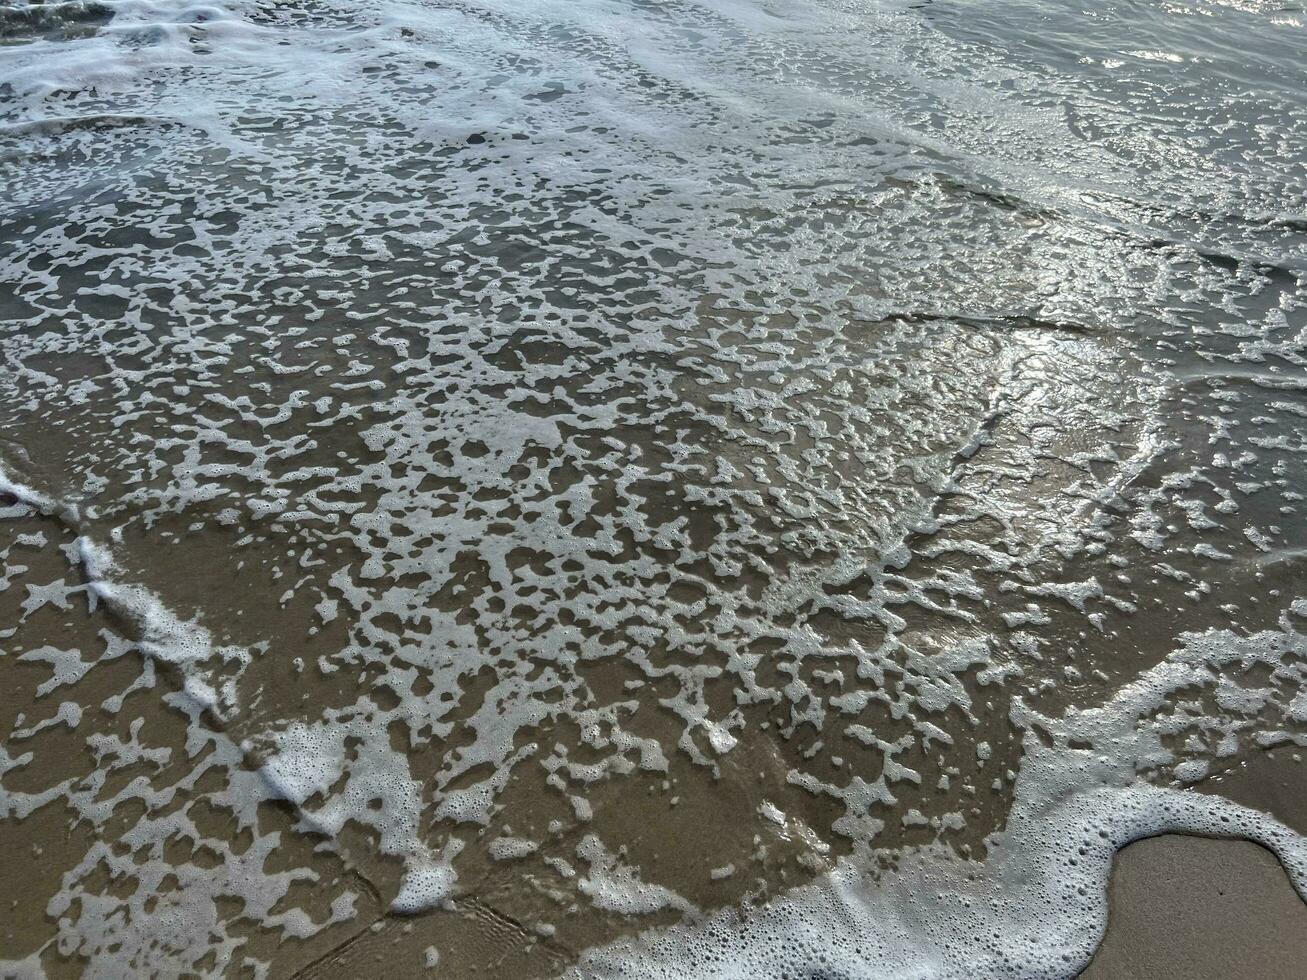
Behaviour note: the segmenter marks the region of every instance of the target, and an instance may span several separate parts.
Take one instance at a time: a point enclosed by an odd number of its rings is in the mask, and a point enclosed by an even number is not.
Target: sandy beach
[[[1115,3],[1084,10],[1050,2],[771,0],[175,0],[32,3],[0,8],[0,789],[0,976],[335,978],[361,976],[1042,980],[1293,975],[1307,938],[1307,407],[1307,66],[1301,15],[1267,2]]]

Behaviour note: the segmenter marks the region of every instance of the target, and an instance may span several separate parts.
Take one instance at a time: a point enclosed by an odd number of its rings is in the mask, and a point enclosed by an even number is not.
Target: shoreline
[[[1081,980],[1221,980],[1238,976],[1257,977],[1261,980],[1297,980],[1307,959],[1307,903],[1295,892],[1280,862],[1268,849],[1250,841],[1202,837],[1185,834],[1163,834],[1131,843],[1118,852],[1109,886],[1109,918],[1105,936],[1088,968],[1079,975]]]

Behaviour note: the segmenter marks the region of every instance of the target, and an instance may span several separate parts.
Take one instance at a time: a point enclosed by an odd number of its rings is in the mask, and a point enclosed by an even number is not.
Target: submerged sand
[[[533,976],[1063,978],[1085,967],[1108,917],[1107,880],[1117,847],[1166,832],[1244,835],[1274,850],[1297,888],[1307,879],[1298,754],[1307,741],[1307,230],[1301,211],[1307,124],[1301,23],[1269,4],[1094,10],[1010,0],[982,18],[967,4],[433,0],[170,1],[0,8],[0,510],[0,971],[17,975]],[[1130,872],[1132,903],[1158,910],[1163,871]],[[1246,849],[1221,847],[1230,882],[1251,882]],[[1125,934],[1122,878],[1104,967]]]

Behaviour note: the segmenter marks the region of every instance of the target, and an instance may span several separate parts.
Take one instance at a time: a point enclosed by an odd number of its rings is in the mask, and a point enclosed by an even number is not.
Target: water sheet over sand
[[[374,3],[109,0],[0,8],[0,766],[0,962],[13,974],[344,976],[377,967],[447,976],[1070,976],[1088,964],[1109,915],[1107,882],[1118,847],[1166,831],[1248,838],[1273,851],[1301,891],[1305,829],[1274,799],[1307,734],[1307,299],[1307,80],[1299,15],[1268,4],[971,4],[421,0]]]

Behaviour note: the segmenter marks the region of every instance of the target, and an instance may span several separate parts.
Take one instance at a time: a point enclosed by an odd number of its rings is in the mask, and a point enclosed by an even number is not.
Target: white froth
[[[292,832],[259,833],[259,806],[270,802],[406,915],[438,908],[455,894],[461,833],[523,876],[548,867],[577,904],[626,916],[700,913],[609,834],[598,791],[657,772],[674,807],[674,768],[727,780],[772,748],[781,777],[740,814],[826,868],[834,834],[855,853],[820,882],[750,914],[733,913],[588,957],[582,970],[756,976],[778,971],[1065,976],[1091,949],[1112,850],[1131,837],[1166,829],[1242,832],[1275,847],[1301,887],[1299,844],[1266,818],[1181,790],[1247,745],[1302,744],[1307,712],[1296,632],[1202,635],[1099,708],[1048,719],[1014,702],[1026,749],[1013,816],[981,865],[940,846],[911,852],[877,884],[863,872],[896,831],[960,833],[975,817],[947,795],[993,788],[1000,806],[1016,760],[1006,716],[1015,699],[1110,678],[1068,658],[1145,616],[1152,573],[1183,584],[1196,612],[1226,576],[1283,572],[1297,516],[1302,345],[1298,157],[1307,123],[1291,85],[1230,87],[1247,33],[1297,58],[1298,39],[1229,4],[1209,11],[1196,57],[1121,61],[1112,23],[1052,4],[1006,39],[903,4],[462,0],[268,4],[251,0],[114,0],[94,27],[0,45],[4,158],[24,165],[6,206],[4,401],[13,407],[0,449],[42,480],[0,479],[0,491],[75,534],[70,556],[86,583],[27,582],[22,620],[108,609],[114,626],[86,648],[41,641],[16,659],[50,673],[0,749],[0,778],[40,772],[39,744],[76,732],[101,767],[82,783],[60,773],[29,793],[0,787],[0,814],[21,818],[57,802],[101,832],[120,801],[148,814],[77,861],[48,909],[63,948],[119,973],[250,966],[223,902],[277,934],[301,937],[353,915],[353,893],[337,894],[324,921],[284,903],[311,868],[265,872]],[[210,543],[282,611],[300,604],[314,625],[282,644],[223,645],[224,622],[170,597],[169,575],[193,558],[178,527]],[[131,651],[142,669],[98,706],[113,714],[147,691],[188,719],[183,750],[154,746],[141,724],[108,734],[72,692],[93,667]],[[550,834],[531,841],[499,832],[514,788],[542,770]],[[175,801],[212,800],[255,840],[244,852],[203,834]],[[1158,64],[1203,97],[1153,112]],[[60,27],[94,11],[75,4],[0,10]],[[202,838],[218,864],[170,863],[165,847]],[[1084,36],[1085,60],[1062,65],[1048,38]],[[838,812],[828,828],[800,819],[810,794]],[[139,888],[125,899],[95,886],[101,866]],[[96,794],[133,765],[150,773],[108,800]],[[753,878],[743,854],[709,879]],[[1265,414],[1229,417],[1247,387]],[[296,702],[299,684],[339,703]],[[1250,663],[1274,683],[1231,678]],[[160,568],[148,588],[125,569]]]
[[[1185,646],[1103,705],[1056,718],[1025,716],[1053,737],[1051,747],[1031,730],[1007,828],[987,840],[989,858],[970,862],[937,845],[901,853],[893,870],[870,874],[858,860],[843,859],[827,877],[748,913],[726,910],[703,922],[645,933],[640,939],[588,952],[571,976],[641,978],[747,978],[801,974],[818,964],[825,973],[854,978],[1064,978],[1074,976],[1088,963],[1106,926],[1106,885],[1116,850],[1141,837],[1173,832],[1250,839],[1272,850],[1307,901],[1307,839],[1266,815],[1213,795],[1143,784],[1137,773],[1165,759],[1154,714],[1179,690],[1220,684],[1222,671],[1260,661],[1291,673],[1301,685],[1307,640],[1285,620],[1284,630],[1245,637],[1216,632],[1188,637]],[[1207,763],[1192,759],[1175,767],[1177,780],[1186,768]]]
[[[669,889],[640,880],[637,869],[623,863],[620,856],[610,853],[595,835],[589,834],[576,847],[576,855],[589,865],[588,873],[580,879],[579,888],[597,908],[630,916],[647,915],[668,908],[676,909],[687,915],[697,915],[697,911],[690,902]]]
[[[450,862],[461,849],[461,844],[450,844],[440,856],[421,855],[410,858],[406,865],[399,892],[391,902],[390,910],[401,915],[415,915],[435,908],[452,894],[457,881],[457,875]]]

